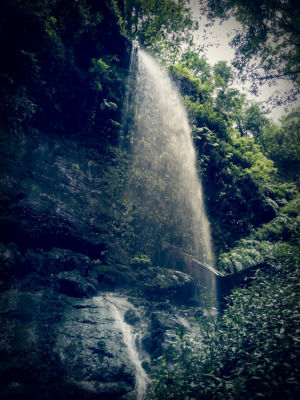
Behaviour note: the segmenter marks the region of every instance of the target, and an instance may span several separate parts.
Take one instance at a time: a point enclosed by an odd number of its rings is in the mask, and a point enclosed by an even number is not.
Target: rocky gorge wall
[[[0,226],[1,230],[0,255],[1,259],[0,302],[1,334],[0,399],[55,399],[131,399],[137,397],[136,384],[137,371],[148,371],[151,361],[161,355],[164,347],[173,340],[174,332],[180,327],[186,325],[189,311],[185,306],[193,294],[194,284],[191,276],[186,273],[165,267],[135,265],[129,264],[126,252],[118,247],[111,236],[110,225],[114,217],[114,199],[107,189],[108,181],[114,179],[107,167],[111,162],[111,156],[95,141],[47,135],[34,131],[19,137],[2,137],[0,162],[1,208]],[[133,350],[128,350],[129,342]]]
[[[207,294],[214,297],[214,306],[219,307],[231,289],[253,275],[258,266],[225,277],[176,248],[163,243],[154,265],[132,262],[128,254],[115,239],[112,227],[116,222],[116,200],[114,191],[110,189],[118,178],[118,171],[114,166],[113,156],[108,149],[104,150],[95,138],[75,138],[43,134],[35,130],[19,137],[2,137],[0,164],[1,209],[0,220],[0,315],[1,323],[0,346],[0,399],[115,399],[142,399],[151,365],[176,338],[177,329],[191,329],[196,313],[204,314]]]

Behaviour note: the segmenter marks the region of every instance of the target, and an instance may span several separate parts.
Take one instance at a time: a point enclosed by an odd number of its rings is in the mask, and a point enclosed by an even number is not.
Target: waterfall
[[[138,400],[143,400],[145,396],[149,379],[142,365],[142,362],[139,355],[139,349],[137,348],[138,334],[133,327],[126,322],[124,318],[124,313],[133,306],[123,297],[112,294],[104,294],[106,295],[96,297],[98,304],[104,304],[110,309],[110,313],[114,321],[116,327],[121,333],[123,342],[127,350],[128,357],[134,367],[135,371],[136,385],[135,384],[136,398]]]
[[[153,248],[160,244],[163,240],[180,247],[193,254],[202,262],[212,264],[213,256],[211,242],[209,222],[206,216],[201,186],[196,167],[196,156],[192,138],[191,129],[185,109],[177,89],[166,72],[151,56],[141,49],[135,49],[131,64],[131,76],[129,80],[127,107],[127,133],[131,155],[131,166],[128,176],[128,183],[126,193],[127,206],[131,208],[131,217],[134,221],[136,231],[140,238],[137,248],[142,247],[151,242]]]

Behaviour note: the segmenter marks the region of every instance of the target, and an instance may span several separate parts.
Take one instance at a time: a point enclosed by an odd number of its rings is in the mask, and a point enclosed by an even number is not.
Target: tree
[[[265,145],[265,149],[269,157],[275,162],[275,166],[277,167],[281,177],[286,180],[296,181],[299,180],[300,172],[300,108],[297,108],[285,116],[281,118],[279,125],[274,124],[270,124],[267,129],[264,130],[263,139]]]
[[[294,82],[294,88],[290,90],[285,99],[287,101],[294,99],[296,94],[299,93],[300,73],[299,63],[300,59],[300,12],[299,3],[295,0],[256,0],[252,1],[234,0],[208,0],[208,16],[212,19],[216,18],[227,19],[233,15],[242,25],[243,30],[237,32],[231,42],[235,50],[235,56],[234,65],[243,75],[243,79],[252,79],[252,88],[255,93],[258,89],[258,85],[262,84],[266,81],[273,81],[279,78],[283,78]],[[278,104],[283,100],[277,99]]]
[[[263,112],[258,103],[253,103],[249,105],[246,102],[246,106],[241,114],[238,118],[237,121],[240,134],[243,136],[253,137],[256,142],[264,146],[263,139],[263,132],[265,128],[270,122]]]
[[[271,186],[275,177],[276,170],[273,165],[273,161],[269,160],[261,150],[261,141],[265,127],[269,122],[261,110],[259,104],[249,104],[243,94],[230,86],[232,70],[225,62],[218,63],[211,69],[204,57],[193,52],[189,51],[184,53],[180,62],[170,68],[173,77],[185,99],[186,106],[193,126],[193,134],[195,146],[198,153],[198,164],[203,183],[207,210],[212,227],[213,240],[216,254],[231,247],[234,241],[248,234],[252,228],[275,217],[278,206],[273,198]]]
[[[202,81],[203,82],[207,80],[211,75],[211,68],[207,61],[205,56],[204,55],[200,56],[199,53],[194,52],[190,49],[189,49],[182,54],[180,62],[189,69],[192,74],[196,77],[200,77]]]
[[[214,75],[220,79],[216,80],[216,85],[218,86],[227,87],[230,82],[232,81],[233,77],[233,75],[232,70],[230,66],[228,66],[226,61],[220,61],[215,64],[213,68],[214,71]]]
[[[191,31],[194,26],[191,15],[191,11],[186,5],[185,0],[116,0],[114,3],[115,10],[119,17],[119,21],[126,36],[133,40],[137,40],[144,47],[150,47],[155,52],[170,60],[175,60],[179,53],[183,42],[191,42],[192,38]]]

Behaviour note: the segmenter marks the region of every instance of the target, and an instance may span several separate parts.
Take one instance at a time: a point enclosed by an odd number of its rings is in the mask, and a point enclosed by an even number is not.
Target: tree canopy
[[[299,93],[300,73],[299,63],[300,59],[300,12],[299,3],[295,0],[272,0],[268,1],[262,0],[249,1],[233,0],[208,0],[208,16],[213,19],[217,17],[223,19],[227,19],[233,15],[242,25],[242,29],[237,32],[231,42],[235,49],[235,55],[234,66],[243,73],[243,80],[251,78],[253,91],[256,91],[258,86],[266,81],[273,81],[279,78],[288,79],[294,83],[294,87],[289,92],[285,100],[288,101],[295,98],[295,95]],[[283,102],[283,98],[278,98],[277,103]]]
[[[159,54],[163,53],[166,57],[173,58],[177,56],[183,43],[187,43],[192,41],[192,29],[196,27],[191,16],[191,12],[186,1],[182,0],[177,1],[171,0],[115,0],[114,3],[115,10],[119,17],[119,22],[122,27],[124,33],[132,40],[138,40],[141,46],[146,47],[151,47],[152,52]]]

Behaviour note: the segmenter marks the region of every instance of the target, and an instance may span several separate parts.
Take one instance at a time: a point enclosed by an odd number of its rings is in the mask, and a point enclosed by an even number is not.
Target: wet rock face
[[[64,370],[72,381],[76,382],[76,386],[83,388],[91,393],[100,394],[107,396],[118,396],[134,390],[135,382],[135,370],[129,357],[126,346],[124,344],[122,334],[120,327],[115,320],[108,303],[101,297],[95,297],[95,298],[74,302],[68,312],[64,314],[64,319],[58,328],[57,339],[53,351],[57,356],[60,368]]]
[[[176,317],[171,306],[164,305],[165,311],[149,311],[157,308],[157,304],[144,302],[139,298],[131,298],[115,293],[103,293],[91,298],[83,299],[56,294],[51,290],[35,293],[23,292],[12,290],[3,292],[0,297],[1,336],[0,341],[1,354],[0,373],[0,399],[21,399],[26,398],[36,400],[41,398],[58,399],[111,399],[118,400],[142,399],[148,379],[144,367],[151,362],[150,353],[154,358],[161,355],[166,332],[175,331],[181,324],[180,318]]]
[[[107,180],[105,176],[109,159],[94,141],[71,140],[64,137],[52,137],[33,132],[26,137],[2,139],[0,150],[0,267],[0,399],[60,400],[95,399],[131,400],[144,391],[145,376],[141,364],[149,366],[154,358],[162,353],[166,334],[169,329],[177,329],[176,309],[192,295],[194,287],[192,278],[187,274],[171,269],[148,265],[134,269],[128,262],[126,252],[116,247],[110,241],[109,222],[113,217],[112,205],[114,200],[107,192]],[[140,384],[135,390],[138,375]],[[109,260],[102,253],[110,253]]]
[[[67,399],[67,392],[74,396],[84,396],[89,399],[101,394],[101,398],[116,399],[134,390],[135,382],[135,370],[123,342],[122,333],[105,302],[99,303],[96,298],[84,300],[73,299],[64,297],[54,298],[51,293],[32,293],[8,291],[1,294],[1,358],[0,375],[2,379],[1,398],[14,398],[28,393],[29,398],[39,399],[43,390],[51,398]],[[52,381],[57,383],[51,387]]]
[[[35,293],[18,290],[7,290],[0,294],[0,321],[1,325],[0,346],[1,361],[0,366],[0,399],[29,399],[36,400],[45,397],[49,399],[106,399],[123,400],[138,399],[136,386],[138,382],[139,393],[143,393],[147,380],[145,369],[153,360],[162,354],[167,334],[172,330],[174,334],[183,323],[176,315],[177,309],[167,301],[160,302],[148,301],[142,296],[130,296],[122,294],[105,292],[88,298],[70,296],[56,292],[55,283],[51,289],[44,289]],[[59,273],[59,279],[64,273]]]
[[[42,393],[46,386],[46,377],[49,384],[57,379],[59,387],[61,380],[55,368],[56,363],[51,354],[51,347],[55,339],[55,328],[61,319],[62,310],[64,310],[64,303],[56,299],[55,301],[49,293],[25,293],[13,290],[2,292],[0,296],[1,336],[0,334],[1,352],[0,377],[1,381],[1,398],[15,399],[22,398],[38,398]]]
[[[95,143],[84,147],[80,141],[56,137],[48,137],[40,132],[30,134],[19,139],[9,138],[3,139],[1,144],[0,179],[1,194],[0,199],[1,214],[0,219],[0,240],[5,243],[14,242],[23,250],[30,248],[41,248],[48,251],[53,247],[64,248],[95,257],[99,257],[104,247],[104,238],[107,219],[110,214],[110,207],[103,199],[104,180],[105,158]]]
[[[82,297],[88,297],[96,294],[97,292],[96,285],[94,281],[81,275],[77,269],[73,271],[65,271],[61,272],[57,275],[58,291],[68,296],[77,297],[81,298]]]

